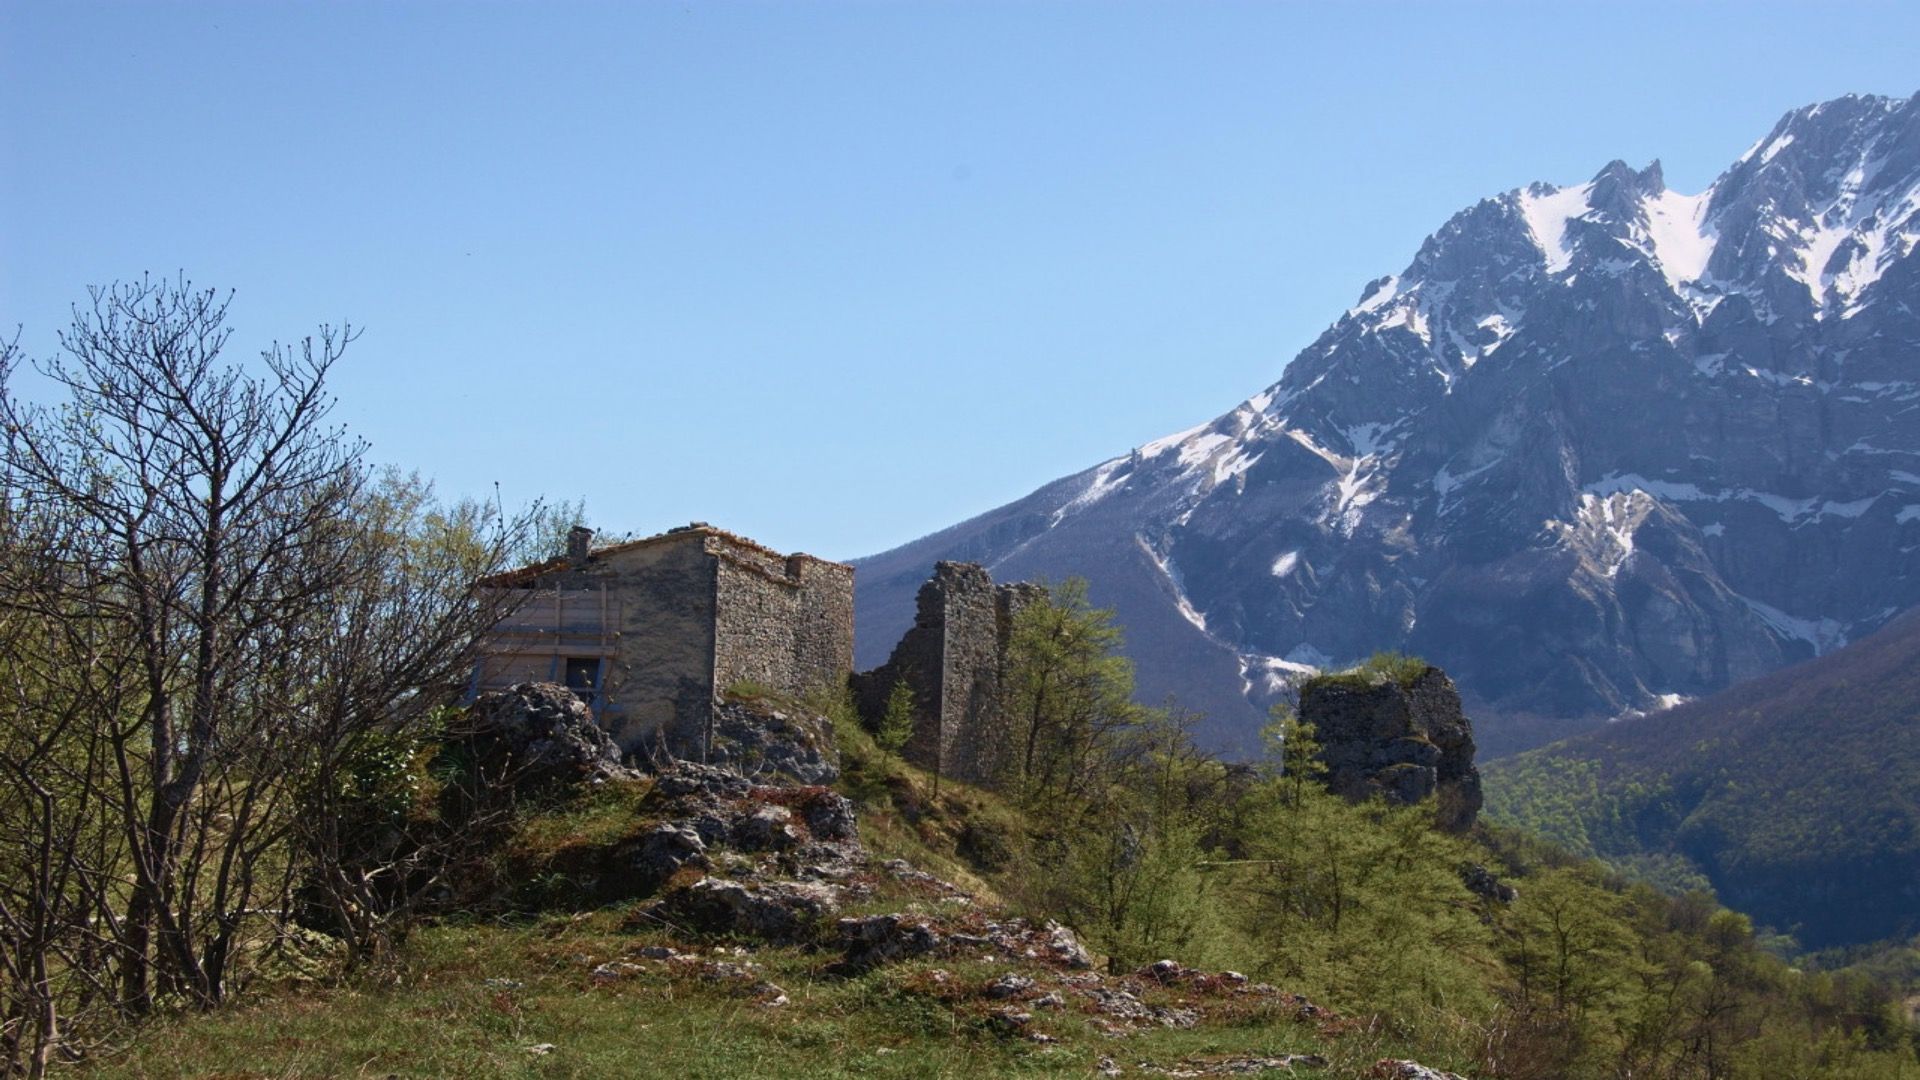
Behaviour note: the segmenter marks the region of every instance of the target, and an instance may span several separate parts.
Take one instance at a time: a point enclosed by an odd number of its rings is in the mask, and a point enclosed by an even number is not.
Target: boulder
[[[655,781],[654,794],[663,798],[682,798],[692,796],[716,799],[734,799],[746,797],[752,791],[753,783],[733,770],[689,761],[677,761],[659,773]]]
[[[822,920],[834,914],[838,907],[838,892],[829,886],[801,881],[775,882],[753,888],[736,881],[703,879],[664,897],[657,912],[668,921],[702,933],[739,935],[771,941],[790,942],[809,938]]]
[[[911,919],[899,914],[885,914],[864,917],[839,919],[835,932],[846,955],[837,968],[843,973],[859,973],[887,963],[929,953],[942,946],[944,940],[924,921]]]
[[[587,705],[568,689],[553,683],[527,682],[480,695],[467,710],[458,738],[472,749],[476,766],[489,779],[502,781],[519,790],[632,778],[638,774],[622,766],[620,751],[610,736],[597,726]]]
[[[744,851],[786,851],[797,845],[800,839],[792,824],[793,814],[786,807],[774,804],[760,804],[735,822],[732,830],[734,847]]]
[[[1050,920],[1044,927],[1047,938],[1046,952],[1057,962],[1072,970],[1089,971],[1095,967],[1094,957],[1082,943],[1073,930]]]
[[[995,1000],[1012,1000],[1029,996],[1035,986],[1035,980],[1031,977],[1014,973],[1008,973],[990,982],[984,989],[984,994],[987,998]]]
[[[799,808],[809,831],[817,840],[844,842],[859,839],[854,805],[848,798],[830,790],[823,790],[808,797]]]
[[[703,867],[707,865],[706,844],[698,832],[686,823],[666,822],[655,826],[640,839],[632,859],[633,868],[648,884],[657,886],[682,867],[690,864]]]

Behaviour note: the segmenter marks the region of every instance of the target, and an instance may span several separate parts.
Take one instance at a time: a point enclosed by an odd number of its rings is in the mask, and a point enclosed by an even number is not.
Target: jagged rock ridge
[[[1658,708],[1838,647],[1920,599],[1920,259],[1920,100],[1851,96],[1793,111],[1699,195],[1668,190],[1657,162],[1639,171],[1614,161],[1583,185],[1521,187],[1462,210],[1427,239],[1404,271],[1379,279],[1268,388],[1206,425],[1150,442],[962,524],[859,563],[860,662],[873,664],[911,620],[913,591],[937,559],[980,561],[1001,581],[1082,575],[1127,628],[1144,699],[1172,694],[1210,714],[1215,745],[1247,750],[1267,700],[1298,672],[1394,648],[1423,655],[1452,671],[1497,751],[1524,718],[1587,719]]]

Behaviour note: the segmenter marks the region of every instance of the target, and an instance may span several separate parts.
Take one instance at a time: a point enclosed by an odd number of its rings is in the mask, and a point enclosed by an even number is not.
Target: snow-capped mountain
[[[1616,160],[1579,186],[1531,185],[1467,207],[1426,240],[1405,270],[1365,285],[1355,304],[1287,366],[1280,381],[1211,422],[1146,444],[989,513],[858,564],[861,659],[880,657],[912,618],[912,593],[937,558],[978,560],[1002,580],[1082,575],[1127,628],[1145,699],[1169,695],[1208,712],[1216,745],[1246,748],[1268,700],[1294,672],[1396,648],[1426,656],[1454,674],[1498,744],[1525,719],[1576,721],[1656,708],[1839,646],[1920,600],[1920,191],[1920,94],[1908,100],[1852,96],[1791,112],[1701,194],[1669,191],[1657,163],[1637,171]]]

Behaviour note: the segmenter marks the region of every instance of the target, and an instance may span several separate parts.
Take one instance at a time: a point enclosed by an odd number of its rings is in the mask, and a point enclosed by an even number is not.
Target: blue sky
[[[0,320],[41,356],[88,285],[153,271],[236,289],[234,356],[342,319],[365,329],[335,374],[342,418],[385,460],[420,469],[449,493],[585,498],[596,526],[644,534],[697,517],[781,546],[839,558],[873,553],[1017,497],[1042,483],[1214,416],[1278,378],[1287,360],[1457,208],[1529,181],[1581,182],[1609,160],[1663,160],[1671,187],[1696,192],[1789,108],[1852,91],[1908,95],[1920,88],[1920,4],[1723,4],[533,3],[125,4],[18,2],[0,10]]]

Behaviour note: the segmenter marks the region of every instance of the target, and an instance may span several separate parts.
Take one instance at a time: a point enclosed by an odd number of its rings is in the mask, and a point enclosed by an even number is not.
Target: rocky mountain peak
[[[1644,218],[1644,202],[1666,191],[1662,167],[1657,160],[1640,170],[1635,170],[1619,159],[1615,159],[1602,169],[1589,181],[1587,203],[1590,213],[1607,214],[1622,219]]]
[[[1920,99],[1854,97],[1794,111],[1700,194],[1668,190],[1658,161],[1638,170],[1614,160],[1581,185],[1534,184],[1474,203],[1440,225],[1399,273],[1379,277],[1266,389],[1208,423],[1146,444],[956,528],[861,563],[860,624],[890,642],[911,617],[911,592],[939,558],[977,560],[1001,580],[1081,574],[1128,627],[1145,694],[1172,694],[1214,715],[1220,744],[1248,745],[1265,701],[1306,669],[1394,648],[1420,653],[1452,671],[1471,706],[1498,716],[1577,720],[1661,707],[1836,646],[1920,599],[1920,371]],[[1495,718],[1483,741],[1497,749],[1504,736]]]

